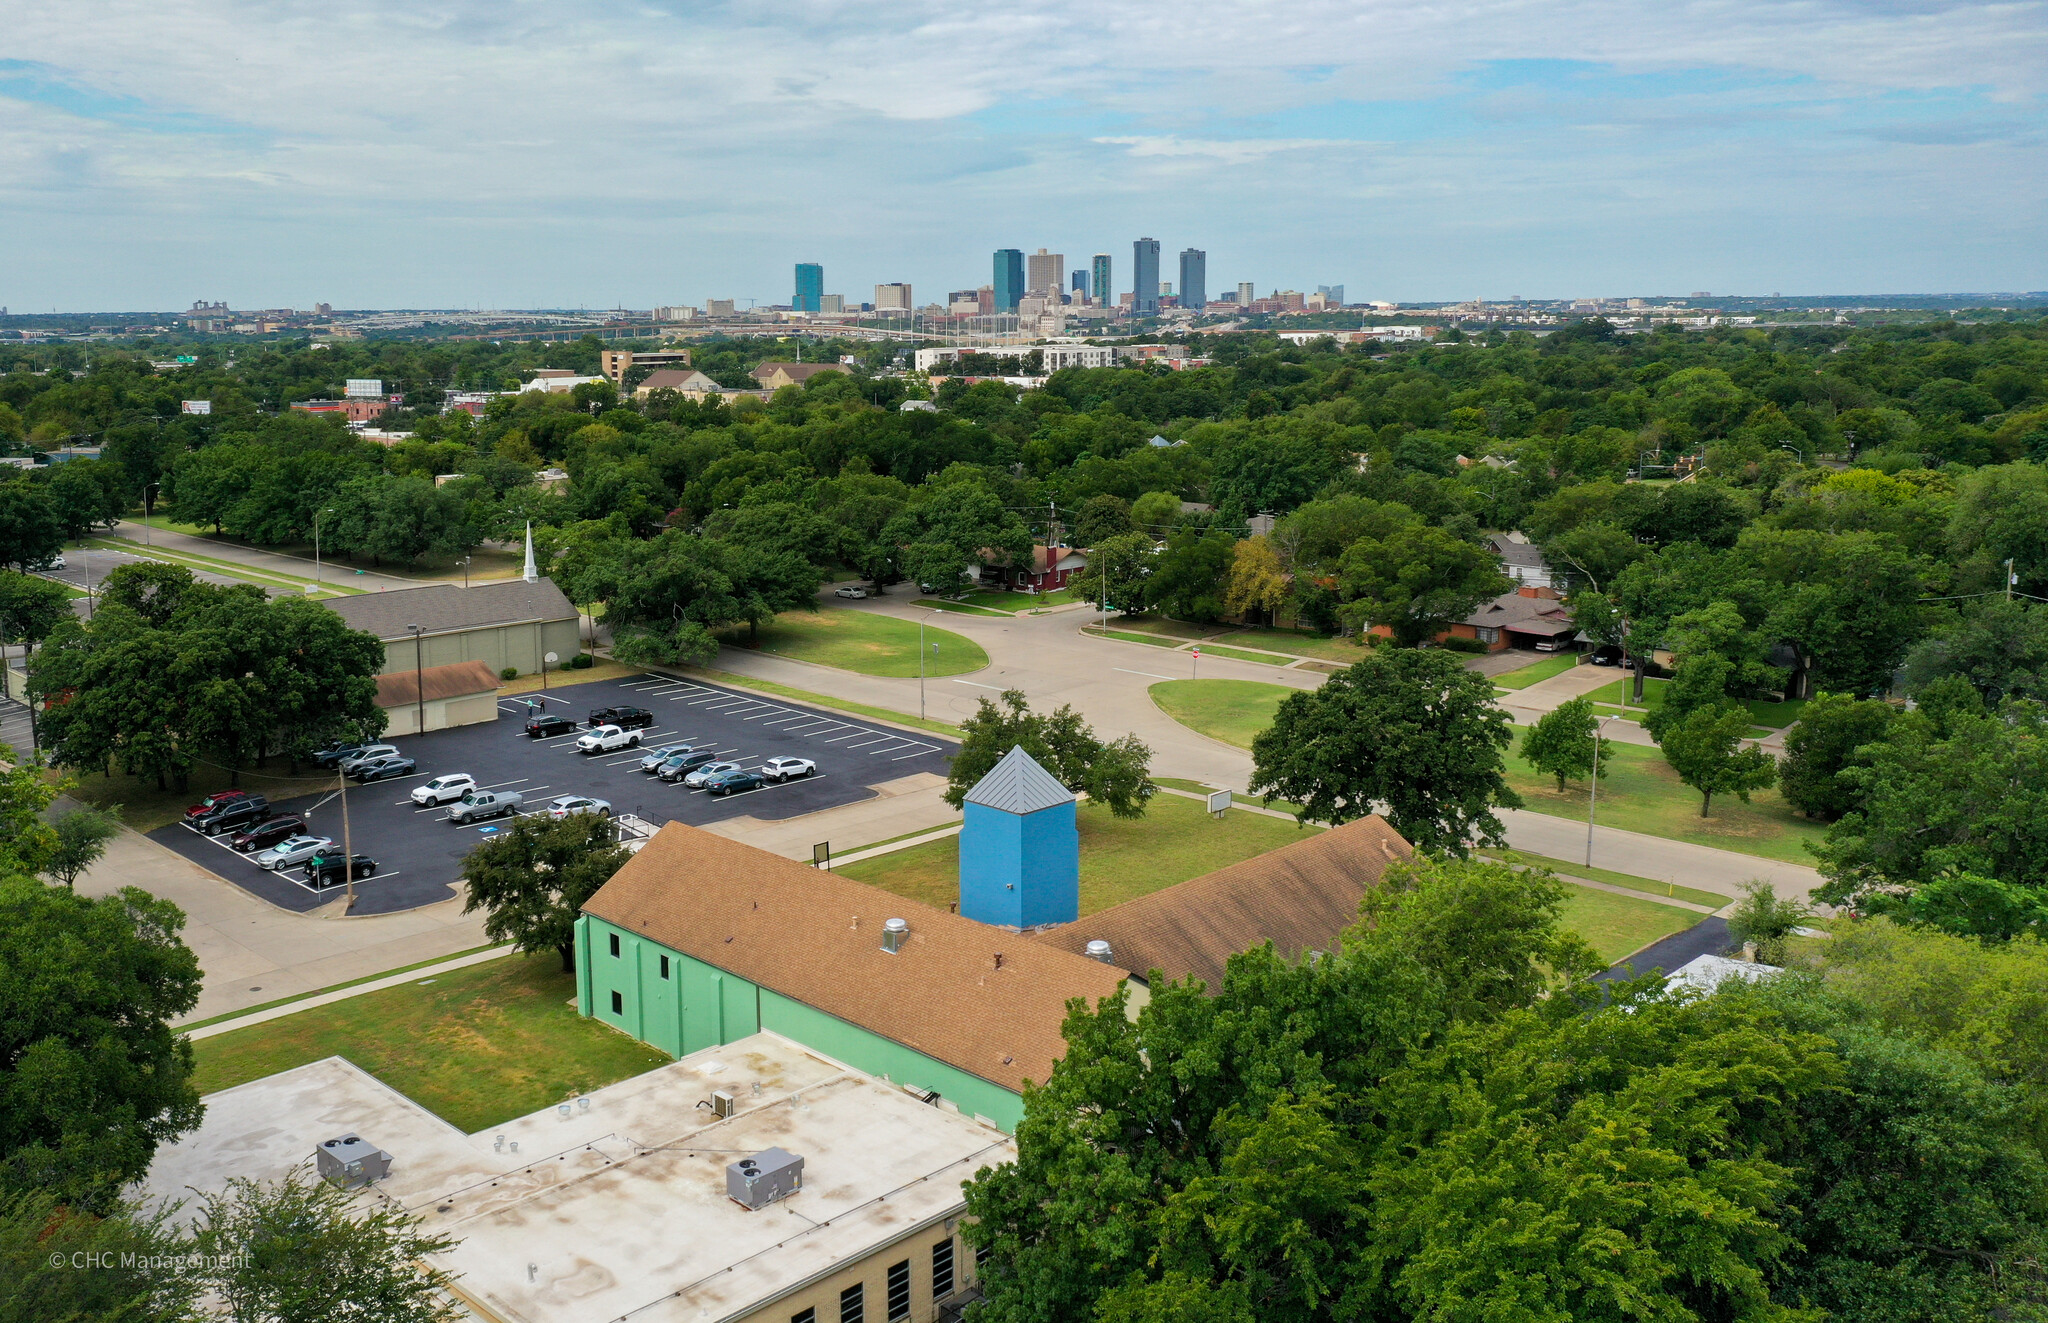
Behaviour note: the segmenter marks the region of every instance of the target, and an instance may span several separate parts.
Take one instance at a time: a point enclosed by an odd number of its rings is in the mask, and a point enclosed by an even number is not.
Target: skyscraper
[[[1093,296],[1098,305],[1108,306],[1114,303],[1114,292],[1111,267],[1111,254],[1099,253],[1092,258],[1092,275],[1091,280]]]
[[[795,267],[795,291],[791,307],[796,311],[817,312],[821,310],[823,291],[823,265],[816,263],[797,263]]]
[[[1317,292],[1325,297],[1327,303],[1332,306],[1342,306],[1344,302],[1345,286],[1341,285],[1321,285],[1317,286]]]
[[[1158,312],[1158,265],[1160,250],[1159,240],[1146,237],[1134,241],[1133,300],[1133,314],[1141,316]]]
[[[1255,299],[1255,287],[1253,282],[1240,282],[1237,287],[1237,301],[1240,307],[1248,309]]]
[[[1088,272],[1083,269],[1076,269],[1072,274],[1072,291],[1077,301],[1085,301],[1089,294],[1089,279]]]
[[[900,283],[881,284],[874,286],[874,306],[877,312],[893,310],[911,312],[913,306],[912,287],[909,283]]]
[[[1024,279],[1024,254],[1018,249],[995,250],[993,258],[993,273],[994,313],[1014,313],[1025,290]]]
[[[1207,300],[1206,269],[1206,251],[1189,247],[1180,253],[1180,302],[1182,307],[1200,310]]]
[[[1045,248],[1041,247],[1036,253],[1026,257],[1027,272],[1026,287],[1027,293],[1058,296],[1064,280],[1064,254],[1050,254]]]

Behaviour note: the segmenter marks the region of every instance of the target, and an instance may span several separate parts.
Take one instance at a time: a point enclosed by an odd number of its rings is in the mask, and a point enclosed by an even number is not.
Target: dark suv
[[[261,795],[250,795],[225,802],[213,809],[187,821],[187,825],[207,836],[213,836],[230,829],[241,829],[268,818],[272,814],[267,799]]]
[[[543,714],[532,717],[525,723],[524,731],[529,737],[537,739],[548,738],[574,732],[578,726],[572,719],[556,714]]]
[[[654,714],[647,709],[631,706],[614,706],[591,711],[588,725],[591,730],[603,725],[614,725],[626,730],[643,729],[654,725]]]
[[[288,815],[262,821],[246,827],[231,838],[230,843],[237,851],[247,853],[268,848],[308,830],[304,819],[296,815]]]
[[[304,875],[308,883],[317,888],[341,885],[348,879],[344,874],[343,855],[338,851],[316,855],[303,866]],[[358,853],[352,856],[348,872],[357,880],[375,875],[378,867],[376,861],[366,854]]]

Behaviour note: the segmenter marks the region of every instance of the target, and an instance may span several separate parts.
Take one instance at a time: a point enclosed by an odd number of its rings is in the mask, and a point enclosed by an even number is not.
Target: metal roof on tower
[[[965,802],[1019,815],[1023,815],[1074,802],[1075,796],[1019,746],[1014,746],[966,795]]]

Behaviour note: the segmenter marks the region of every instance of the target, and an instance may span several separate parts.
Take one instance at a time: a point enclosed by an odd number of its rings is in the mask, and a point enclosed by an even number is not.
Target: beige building
[[[878,313],[894,310],[908,312],[913,308],[912,284],[898,282],[897,283],[877,284],[874,288],[874,308]]]
[[[522,579],[480,584],[467,588],[448,583],[329,599],[324,602],[352,627],[373,634],[386,644],[382,674],[407,673],[472,661],[484,663],[495,675],[509,668],[522,674],[539,670],[546,654],[553,652],[558,660],[549,666],[564,664],[581,650],[580,612],[550,580],[543,578],[530,582]]]
[[[765,389],[771,392],[787,385],[802,385],[812,377],[825,372],[844,372],[845,368],[837,363],[799,363],[770,361],[761,363],[750,374]]]
[[[421,669],[388,672],[377,677],[376,705],[388,713],[387,738],[496,720],[498,674],[482,661],[468,661]]]
[[[623,387],[626,374],[635,365],[653,365],[658,368],[688,368],[692,361],[691,351],[687,348],[655,351],[643,351],[609,349],[600,351],[600,372],[615,384]]]

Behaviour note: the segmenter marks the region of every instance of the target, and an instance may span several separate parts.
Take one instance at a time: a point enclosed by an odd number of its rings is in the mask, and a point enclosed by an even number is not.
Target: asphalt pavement
[[[591,795],[657,826],[675,820],[699,826],[745,815],[772,822],[875,797],[871,786],[920,773],[945,774],[956,744],[691,680],[649,674],[622,680],[598,681],[499,700],[499,720],[388,741],[420,764],[413,776],[346,787],[349,832],[355,850],[377,860],[377,875],[357,882],[356,915],[394,913],[451,899],[463,859],[477,844],[504,830],[507,818],[458,826],[447,821],[447,807],[418,808],[409,798],[412,788],[435,776],[467,771],[483,789],[520,793],[522,816],[540,813],[558,795]],[[772,756],[804,756],[819,765],[811,777],[718,798],[638,771],[646,751],[667,744],[689,744],[753,769]],[[175,824],[151,833],[151,838],[275,906],[306,913],[334,901],[341,887],[313,889],[299,870],[271,873],[229,847],[226,835],[210,838]],[[656,722],[640,732],[640,746],[600,755],[582,755],[573,747],[592,709],[628,704],[651,709]],[[341,841],[343,807],[336,779],[307,775],[308,794],[272,804],[276,812],[308,815],[314,832]],[[578,721],[579,731],[538,741],[523,732],[530,702]]]

